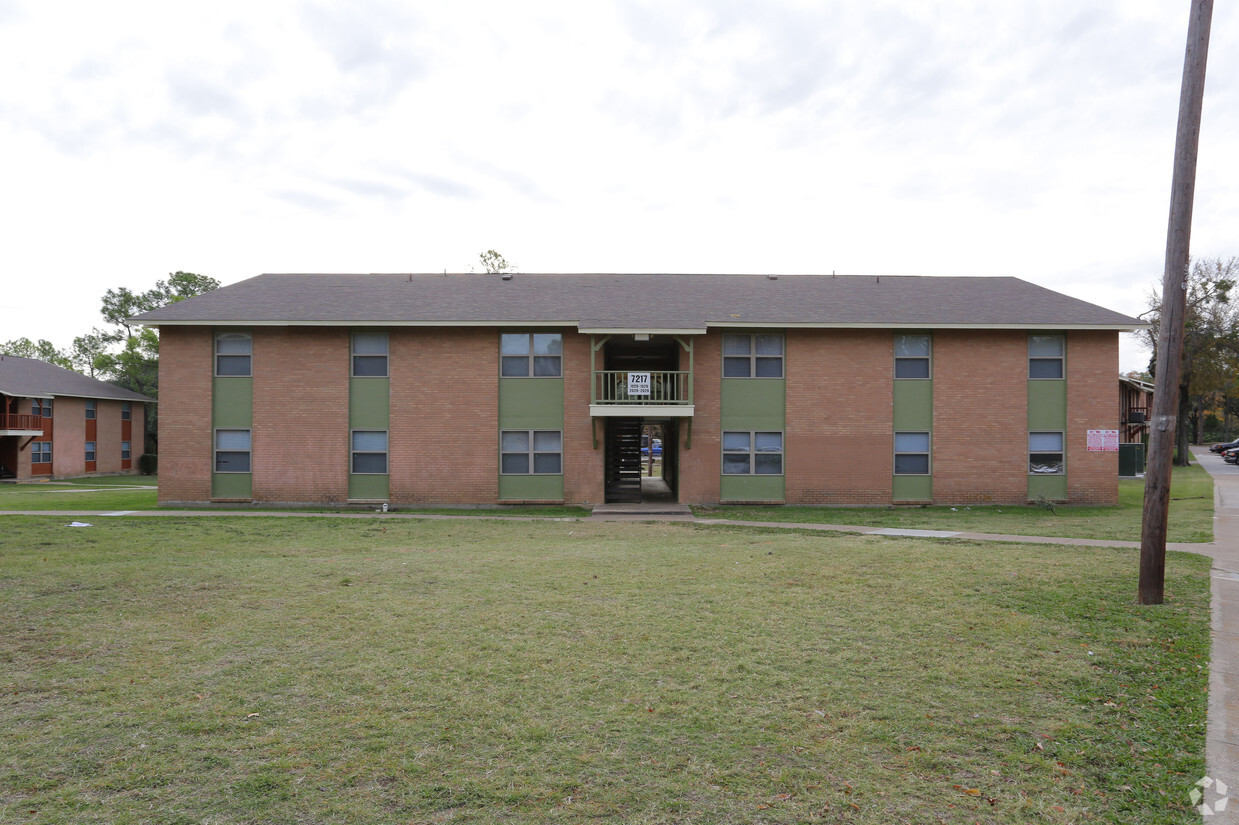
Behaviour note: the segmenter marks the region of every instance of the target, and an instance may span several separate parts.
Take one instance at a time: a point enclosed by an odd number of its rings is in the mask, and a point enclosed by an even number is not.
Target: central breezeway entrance
[[[608,417],[606,421],[605,456],[605,502],[610,503],[628,503],[656,501],[673,502],[677,500],[678,455],[677,420],[673,418]]]

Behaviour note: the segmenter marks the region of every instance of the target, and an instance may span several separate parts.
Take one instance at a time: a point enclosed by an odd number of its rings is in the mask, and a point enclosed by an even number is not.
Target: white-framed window
[[[215,434],[215,473],[251,473],[251,429],[216,429]]]
[[[894,475],[930,475],[930,432],[895,432],[894,437]]]
[[[1028,340],[1029,350],[1029,367],[1028,378],[1033,379],[1064,379],[1065,335],[1030,335]]]
[[[52,459],[52,441],[42,441],[40,442],[32,442],[30,446],[31,452],[31,464],[51,463]]]
[[[563,463],[562,430],[503,430],[501,434],[501,473],[506,475],[523,474],[555,475],[563,473]]]
[[[92,441],[85,442],[85,461],[90,462],[96,461],[96,442]]]
[[[784,378],[784,336],[780,334],[756,333],[758,334],[724,334],[723,339],[723,378]]]
[[[387,332],[352,333],[352,377],[388,377],[389,338]]]
[[[354,474],[376,474],[380,475],[388,473],[388,431],[368,430],[352,430],[351,435],[351,460],[350,471]]]
[[[783,433],[768,431],[724,431],[722,435],[722,472],[727,475],[783,475]]]
[[[1035,431],[1029,433],[1029,475],[1061,475],[1065,472],[1064,449],[1064,433],[1060,431]]]
[[[237,332],[222,332],[216,334],[215,343],[216,376],[243,377],[252,375],[252,337],[249,333]]]
[[[127,421],[132,419],[132,406],[131,402],[123,402],[121,409],[121,421]]]
[[[895,367],[894,377],[898,379],[927,379],[931,377],[931,337],[926,334],[901,335],[895,335],[894,344]]]
[[[129,460],[131,457],[131,441],[121,441],[121,460]]]
[[[92,399],[87,399],[85,402],[85,420],[96,420],[97,410],[96,401]]]
[[[563,342],[561,333],[501,333],[501,377],[562,377],[562,364]]]

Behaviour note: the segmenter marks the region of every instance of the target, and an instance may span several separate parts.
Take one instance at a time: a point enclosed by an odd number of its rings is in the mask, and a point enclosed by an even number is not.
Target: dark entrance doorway
[[[645,501],[676,501],[678,471],[677,420],[673,418],[608,417],[606,421],[605,462],[605,502],[610,503],[635,503]]]

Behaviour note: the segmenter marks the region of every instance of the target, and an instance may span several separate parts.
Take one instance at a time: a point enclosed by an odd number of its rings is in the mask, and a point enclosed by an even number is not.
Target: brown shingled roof
[[[410,275],[266,274],[139,315],[134,320],[151,325],[204,324],[500,325],[570,325],[585,330],[703,330],[711,326],[932,327],[997,327],[1134,329],[1144,322],[1015,278],[890,276],[643,274],[515,274],[509,279],[493,274],[416,274]]]
[[[143,395],[40,360],[4,355],[0,357],[0,393],[11,397],[40,398],[63,396],[154,403],[154,399]]]

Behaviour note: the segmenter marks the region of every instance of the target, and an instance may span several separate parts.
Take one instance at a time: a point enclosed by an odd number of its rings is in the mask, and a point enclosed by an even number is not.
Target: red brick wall
[[[96,405],[96,470],[101,473],[116,473],[121,472],[120,448],[122,423],[120,418],[122,402],[109,400],[97,400]]]
[[[594,448],[589,406],[591,395],[591,337],[566,328],[564,332],[564,393],[565,415],[564,444],[565,502],[577,504],[596,504],[604,501],[605,423],[603,419],[597,420],[598,448]],[[602,351],[599,351],[597,365],[602,368]]]
[[[786,503],[806,505],[873,505],[890,503],[892,479],[893,337],[889,330],[788,330],[786,337],[787,404],[785,445]]]
[[[391,420],[390,443],[390,498],[394,504],[494,504],[498,494],[498,332],[492,328],[404,328],[390,331]]]
[[[1067,408],[1068,424],[1066,461],[1069,499],[1072,504],[1117,504],[1118,457],[1116,452],[1087,451],[1087,429],[1119,429],[1119,417],[1113,401],[1113,390],[1119,371],[1117,334],[1111,332],[1080,331],[1067,334]]]
[[[56,397],[53,404],[54,431],[52,453],[52,473],[56,476],[70,476],[83,474],[85,470],[84,446],[85,440],[85,400],[81,398],[67,397]]]
[[[690,504],[717,504],[720,496],[721,453],[720,432],[721,348],[722,332],[713,332],[704,336],[696,336],[694,340],[694,400],[695,414],[690,425],[686,419],[679,427],[679,502]],[[687,352],[681,355],[681,369],[687,369]],[[691,449],[686,447],[691,425]]]
[[[257,502],[325,503],[346,502],[348,485],[348,415],[350,346],[348,330],[332,327],[257,327],[253,329],[253,355],[252,496]]]
[[[159,503],[164,504],[179,502],[205,502],[210,500],[212,456],[211,409],[213,362],[213,341],[211,328],[166,326],[161,329],[159,368],[160,381],[159,436]]]
[[[1027,333],[1023,331],[947,330],[933,333],[934,416],[933,439],[933,490],[935,502],[945,504],[1023,503],[1027,501]]]

